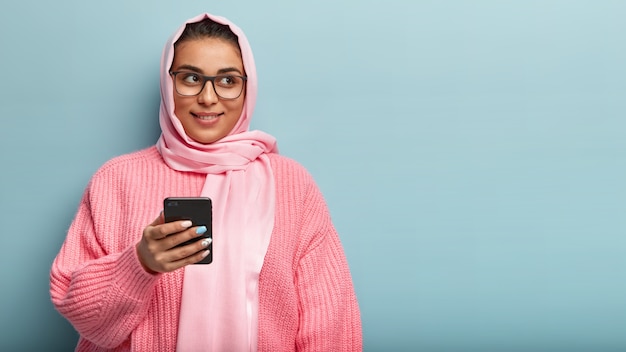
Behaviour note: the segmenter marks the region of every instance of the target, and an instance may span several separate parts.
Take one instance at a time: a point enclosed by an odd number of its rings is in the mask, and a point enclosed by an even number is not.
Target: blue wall
[[[0,258],[0,351],[71,350],[77,338],[70,325],[51,307],[48,291],[48,272],[91,174],[108,158],[153,144],[158,136],[158,66],[163,42],[182,21],[205,10],[230,18],[246,31],[256,54],[261,89],[254,125],[277,136],[282,153],[300,161],[311,171],[325,194],[348,256],[361,306],[366,351],[626,351],[626,158],[626,40],[626,1],[504,1],[320,1],[303,4],[287,0],[213,2],[183,1],[39,1],[6,2],[0,11],[0,137],[2,254]]]

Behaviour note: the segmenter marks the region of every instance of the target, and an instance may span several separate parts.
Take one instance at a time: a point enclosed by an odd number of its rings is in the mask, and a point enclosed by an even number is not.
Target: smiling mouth
[[[200,115],[192,113],[190,114],[195,118],[196,118],[207,121],[216,119],[217,118],[223,115],[223,113],[218,114],[204,115],[205,114]]]

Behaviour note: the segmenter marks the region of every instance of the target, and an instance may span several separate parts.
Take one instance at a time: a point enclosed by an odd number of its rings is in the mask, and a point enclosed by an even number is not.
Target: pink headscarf
[[[177,349],[181,351],[209,350],[214,351],[256,351],[258,327],[258,279],[273,227],[275,203],[275,185],[268,154],[277,152],[276,139],[262,131],[248,131],[257,95],[257,75],[251,48],[243,32],[227,19],[205,13],[188,20],[174,33],[165,46],[161,62],[161,92],[160,119],[162,134],[157,143],[157,148],[168,165],[175,170],[202,173],[206,174],[206,180],[200,195],[210,197],[213,202],[213,263],[208,265],[190,265],[185,268]],[[182,125],[174,113],[173,84],[169,71],[174,55],[174,44],[181,35],[187,24],[198,22],[207,18],[229,26],[238,38],[247,79],[245,102],[241,116],[232,131],[225,137],[211,144],[201,144],[187,136]]]

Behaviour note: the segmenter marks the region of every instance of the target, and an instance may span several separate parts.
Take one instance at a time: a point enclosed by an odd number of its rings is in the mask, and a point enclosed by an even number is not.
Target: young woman
[[[322,196],[310,175],[298,163],[277,154],[275,138],[260,131],[248,131],[257,92],[257,78],[251,49],[242,31],[223,17],[203,14],[188,21],[176,31],[165,47],[161,64],[160,140],[153,147],[112,159],[100,168],[89,183],[64,243],[51,268],[51,298],[58,311],[70,321],[79,333],[78,351],[356,351],[362,349],[360,314],[345,256]],[[163,199],[171,196],[207,196],[213,201],[213,241],[199,241],[183,246],[178,245],[205,232],[206,227],[194,227],[187,221],[163,222]],[[206,256],[208,244],[212,244],[213,263],[206,265],[194,264]]]

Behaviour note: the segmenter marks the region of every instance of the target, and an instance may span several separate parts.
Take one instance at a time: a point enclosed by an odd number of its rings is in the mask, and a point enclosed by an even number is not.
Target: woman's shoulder
[[[146,148],[125,154],[113,157],[106,162],[98,169],[94,175],[94,178],[105,176],[108,177],[117,174],[123,175],[138,169],[152,168],[164,166],[165,164],[160,154],[154,145]]]
[[[273,154],[268,154],[273,170],[276,174],[281,175],[287,174],[290,175],[298,175],[302,176],[311,177],[309,172],[302,164],[295,160],[289,157],[280,154],[272,153]]]
[[[289,157],[277,154],[269,154],[270,161],[273,173],[278,185],[289,188],[295,187],[297,188],[308,189],[311,187],[317,187],[316,183],[311,173],[299,162]]]

